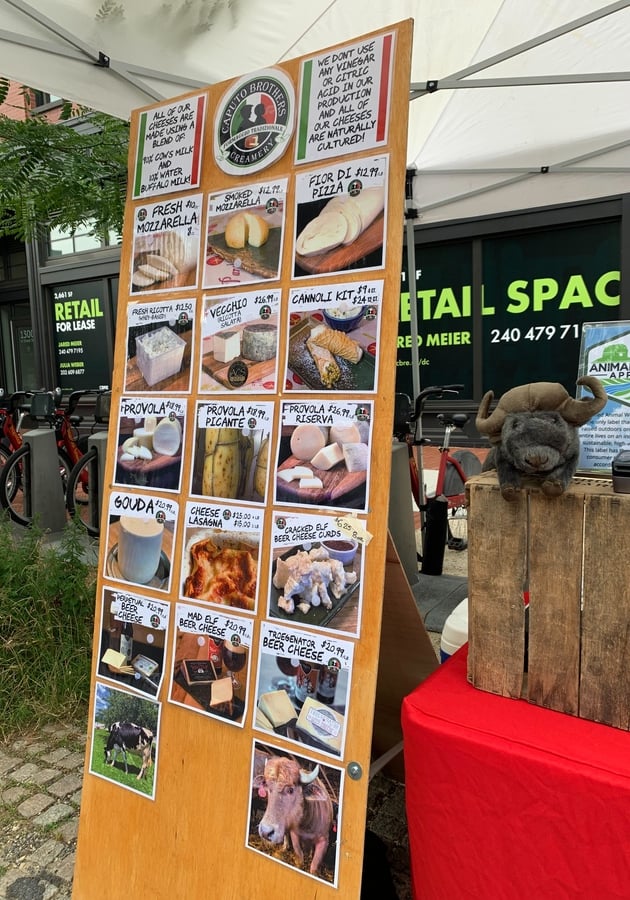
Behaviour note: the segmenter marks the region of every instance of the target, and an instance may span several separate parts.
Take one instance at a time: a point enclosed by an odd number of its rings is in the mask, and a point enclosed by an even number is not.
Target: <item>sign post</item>
[[[139,111],[131,121],[130,193],[125,220],[108,459],[105,480],[88,743],[73,897],[77,900],[122,900],[136,889],[164,899],[215,893],[223,897],[359,896],[386,565],[392,567],[387,533],[412,25],[407,21],[338,46]]]

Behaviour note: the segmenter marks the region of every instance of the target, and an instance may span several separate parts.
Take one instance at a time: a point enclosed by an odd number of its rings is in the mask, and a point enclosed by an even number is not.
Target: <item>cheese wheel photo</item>
[[[119,485],[171,491],[179,491],[182,469],[184,424],[183,407],[180,405],[179,415],[174,413],[160,418],[152,414],[147,415],[144,420],[126,415],[121,416],[119,424],[114,482]],[[124,401],[132,405],[135,398],[129,398]]]

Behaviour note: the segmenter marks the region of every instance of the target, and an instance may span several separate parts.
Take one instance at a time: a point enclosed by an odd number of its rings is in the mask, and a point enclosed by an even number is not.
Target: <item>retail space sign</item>
[[[93,389],[110,382],[111,366],[108,358],[105,309],[106,299],[103,283],[98,281],[71,284],[54,288],[53,296],[54,341],[60,387],[65,390]]]
[[[459,399],[473,399],[473,361],[481,367],[481,392],[492,389],[497,397],[515,385],[538,381],[559,381],[574,395],[576,369],[583,323],[618,319],[620,306],[620,242],[618,222],[608,221],[561,227],[543,227],[515,235],[503,235],[416,246],[417,336],[421,387],[458,382],[466,386]],[[403,259],[397,367],[397,391],[408,394],[412,392],[409,276]],[[481,243],[482,281],[478,288],[473,282],[473,241]]]

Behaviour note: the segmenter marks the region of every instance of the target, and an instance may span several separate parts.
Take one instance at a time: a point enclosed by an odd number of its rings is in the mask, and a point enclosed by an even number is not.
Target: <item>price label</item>
[[[352,516],[344,516],[335,518],[336,524],[344,536],[351,538],[366,546],[368,545],[372,538],[372,534],[366,530],[362,521]]]

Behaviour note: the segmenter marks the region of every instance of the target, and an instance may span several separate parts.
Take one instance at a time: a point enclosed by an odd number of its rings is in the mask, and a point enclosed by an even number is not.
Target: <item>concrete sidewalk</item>
[[[69,727],[54,724],[45,726],[40,731],[0,744],[0,898],[8,900],[70,900],[76,847],[86,737],[83,724]]]

